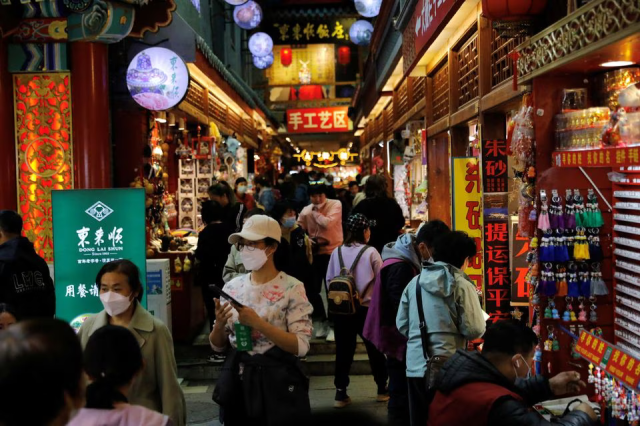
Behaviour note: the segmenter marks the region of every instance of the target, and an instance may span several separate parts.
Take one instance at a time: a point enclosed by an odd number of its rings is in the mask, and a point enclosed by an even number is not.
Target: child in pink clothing
[[[86,391],[86,408],[81,410],[67,426],[164,426],[172,424],[168,416],[153,411],[141,406],[129,405],[127,396],[134,378],[143,368],[142,355],[137,340],[127,328],[108,325],[97,330],[89,339],[85,348],[84,357],[85,370],[91,381]]]

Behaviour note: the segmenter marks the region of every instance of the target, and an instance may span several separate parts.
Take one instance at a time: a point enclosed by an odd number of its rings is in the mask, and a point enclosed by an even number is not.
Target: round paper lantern
[[[379,13],[382,4],[382,0],[355,0],[355,7],[358,13],[363,16],[369,18],[376,17]]]
[[[228,4],[232,6],[238,6],[246,3],[249,0],[225,0],[227,4]]]
[[[547,0],[482,0],[482,11],[484,16],[494,21],[517,21],[526,20],[543,12],[546,6]]]
[[[349,33],[351,39],[356,45],[365,46],[369,45],[372,37],[373,29],[374,29],[371,23],[367,21],[363,20],[357,20],[351,27]]]
[[[338,63],[341,65],[347,65],[350,63],[351,59],[351,52],[349,47],[347,46],[343,46],[338,49]]]
[[[235,7],[233,15],[235,23],[241,28],[246,30],[250,30],[254,29],[259,25],[261,21],[263,16],[261,7],[257,3],[251,0],[246,3],[240,6]]]
[[[274,56],[272,52],[268,54],[269,55],[259,57],[257,56],[253,56],[253,62],[255,67],[259,69],[266,69],[270,67],[273,63],[274,61]]]
[[[280,51],[280,60],[282,65],[286,67],[288,67],[292,62],[292,49],[288,48],[282,48]]]
[[[255,56],[261,57],[266,56],[272,53],[273,47],[273,41],[271,37],[267,34],[263,32],[259,32],[252,35],[249,40],[248,44],[250,52]]]
[[[126,77],[127,87],[132,97],[143,108],[154,111],[165,111],[179,104],[186,95],[189,85],[189,72],[185,63],[178,54],[168,49],[159,47],[152,47],[142,51],[135,56],[129,65]]]

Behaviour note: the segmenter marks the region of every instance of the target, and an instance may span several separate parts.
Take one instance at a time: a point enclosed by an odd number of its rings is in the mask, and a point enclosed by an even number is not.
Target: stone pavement
[[[342,409],[334,409],[333,405],[335,394],[335,389],[333,385],[333,377],[323,376],[321,377],[311,377],[310,390],[310,397],[314,422],[320,425],[343,426],[372,426],[385,425],[387,412],[386,403],[379,403],[375,401],[377,388],[371,376],[351,376],[351,383],[347,392],[354,402],[349,406]],[[188,409],[188,425],[195,426],[219,426],[219,407],[210,399],[216,383],[210,382],[191,382],[182,382]]]

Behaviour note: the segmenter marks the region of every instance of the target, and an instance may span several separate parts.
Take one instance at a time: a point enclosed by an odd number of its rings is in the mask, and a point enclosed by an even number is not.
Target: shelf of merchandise
[[[554,151],[552,155],[552,163],[554,167],[599,167],[628,168],[625,166],[636,166],[640,164],[640,146],[627,146],[623,147],[601,148],[594,149]],[[640,173],[640,170],[634,170],[633,173]]]
[[[613,190],[613,258],[614,271],[613,280],[613,291],[617,305],[614,311],[614,316],[616,344],[636,354],[640,354],[640,215],[636,215],[640,208],[640,183],[632,182],[612,182]],[[613,171],[627,175],[627,179],[631,180],[640,178],[640,160],[633,164],[626,164],[625,166],[613,165]]]

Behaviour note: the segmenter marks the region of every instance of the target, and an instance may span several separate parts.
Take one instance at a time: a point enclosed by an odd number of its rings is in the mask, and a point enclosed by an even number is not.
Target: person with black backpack
[[[363,330],[373,289],[373,285],[382,265],[382,260],[377,250],[367,244],[371,235],[372,222],[360,213],[349,217],[347,221],[348,234],[345,243],[332,252],[326,277],[329,313],[335,323],[336,357],[334,386],[336,386],[335,408],[342,408],[350,404],[351,400],[347,394],[350,368],[354,357],[358,335],[363,336]],[[377,350],[373,344],[363,338],[374,378],[377,388],[377,401],[382,402],[388,401],[386,360],[384,355]]]

